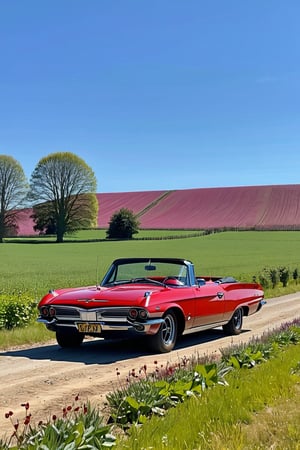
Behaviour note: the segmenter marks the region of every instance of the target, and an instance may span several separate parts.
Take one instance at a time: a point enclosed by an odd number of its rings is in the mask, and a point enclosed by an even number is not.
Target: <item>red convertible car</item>
[[[191,261],[175,258],[122,258],[114,261],[108,270],[100,285],[85,287],[52,290],[40,300],[38,307],[40,315],[37,320],[45,324],[48,329],[55,332],[58,344],[62,347],[75,347],[81,344],[86,335],[113,339],[132,335],[145,336],[154,352],[168,352],[173,349],[179,336],[184,334],[222,326],[225,333],[236,335],[241,332],[244,316],[249,316],[259,311],[264,303],[264,292],[258,283],[241,283],[230,277],[225,278],[215,277],[197,277],[194,272],[194,266]]]

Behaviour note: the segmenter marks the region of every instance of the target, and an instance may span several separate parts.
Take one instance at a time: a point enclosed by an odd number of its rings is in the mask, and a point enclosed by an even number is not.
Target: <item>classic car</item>
[[[55,332],[58,344],[62,347],[75,347],[81,344],[85,336],[92,336],[112,339],[136,336],[145,336],[152,350],[156,352],[170,352],[181,335],[222,326],[225,333],[235,335],[241,332],[244,316],[249,316],[259,311],[265,302],[263,288],[257,283],[238,282],[233,277],[196,277],[193,263],[182,258],[153,258],[125,258],[117,259],[112,263],[100,284],[95,286],[50,290],[38,303],[39,314],[38,321],[44,323],[48,329]]]

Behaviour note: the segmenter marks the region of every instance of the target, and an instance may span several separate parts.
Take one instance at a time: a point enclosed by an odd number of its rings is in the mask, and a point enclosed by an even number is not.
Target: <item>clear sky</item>
[[[78,155],[94,170],[98,183],[98,192],[117,192],[300,183],[300,0],[0,0],[0,154],[11,155],[21,164],[28,179],[41,158],[53,152],[69,151]]]

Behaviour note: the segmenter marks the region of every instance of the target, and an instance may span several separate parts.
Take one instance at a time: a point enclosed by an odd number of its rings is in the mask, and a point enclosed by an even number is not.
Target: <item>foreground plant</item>
[[[26,293],[22,293],[6,294],[0,292],[0,330],[11,330],[17,328],[26,326],[31,323],[36,316],[37,307],[37,303],[33,301],[30,296]]]
[[[212,389],[208,389],[202,393],[201,397],[192,397],[187,401],[179,404],[177,408],[171,408],[164,417],[154,416],[141,426],[132,426],[118,443],[118,449],[129,449],[133,450],[150,449],[180,450],[185,449],[210,450],[223,450],[238,449],[242,450],[275,449],[294,450],[299,449],[300,437],[299,425],[300,421],[299,360],[299,344],[286,346],[280,352],[265,363],[259,364],[250,369],[231,370],[226,378],[228,386],[217,385]]]
[[[228,366],[226,367],[221,363],[199,364],[192,361],[188,361],[184,358],[181,363],[158,367],[155,361],[156,366],[154,371],[150,373],[147,372],[147,367],[143,366],[139,371],[139,375],[137,375],[134,369],[130,372],[127,378],[127,384],[107,395],[107,399],[111,412],[111,418],[110,420],[126,428],[133,424],[143,424],[150,416],[155,415],[163,416],[169,408],[175,407],[180,403],[193,396],[200,396],[203,391],[216,384],[226,385],[225,376],[232,368]]]
[[[167,410],[192,397],[199,397],[204,390],[219,384],[226,386],[225,376],[233,369],[245,368],[250,369],[262,363],[275,356],[282,347],[300,342],[300,319],[296,319],[291,323],[283,324],[279,330],[274,330],[261,338],[257,338],[247,344],[231,347],[221,351],[222,355],[221,359],[215,363],[213,359],[201,365],[196,358],[189,360],[185,358],[179,363],[174,365],[167,364],[159,367],[155,361],[155,371],[148,373],[146,364],[136,373],[135,368],[128,374],[126,386],[119,383],[119,387],[106,397],[111,411],[111,421],[125,428],[129,428],[133,424],[144,424],[152,415],[164,416]],[[117,371],[117,377],[121,374]]]
[[[296,318],[293,322],[283,323],[278,329],[267,332],[262,336],[258,338],[256,337],[246,344],[241,344],[224,349],[221,349],[222,359],[225,363],[232,366],[237,369],[240,368],[252,368],[261,363],[266,361],[277,354],[281,348],[291,344],[298,344],[300,341],[300,319]]]
[[[25,407],[25,415],[22,420],[14,419],[14,414],[11,410],[5,414],[5,417],[11,421],[14,431],[8,440],[0,442],[0,448],[4,450],[10,449],[11,450],[21,449],[32,450],[39,448],[46,450],[56,450],[95,449],[99,449],[111,447],[115,445],[115,438],[111,433],[111,425],[103,425],[103,420],[97,409],[91,407],[90,403],[84,404],[78,403],[80,396],[75,396],[74,404],[63,408],[62,417],[58,418],[55,414],[46,422],[40,421],[37,426],[32,426],[31,414],[29,411],[29,403],[25,403],[21,405]]]

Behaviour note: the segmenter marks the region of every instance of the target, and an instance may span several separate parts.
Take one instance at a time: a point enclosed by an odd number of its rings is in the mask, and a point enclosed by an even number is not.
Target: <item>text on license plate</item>
[[[95,323],[91,323],[84,322],[80,323],[77,323],[77,328],[79,332],[86,333],[101,333],[102,329],[100,324]]]

